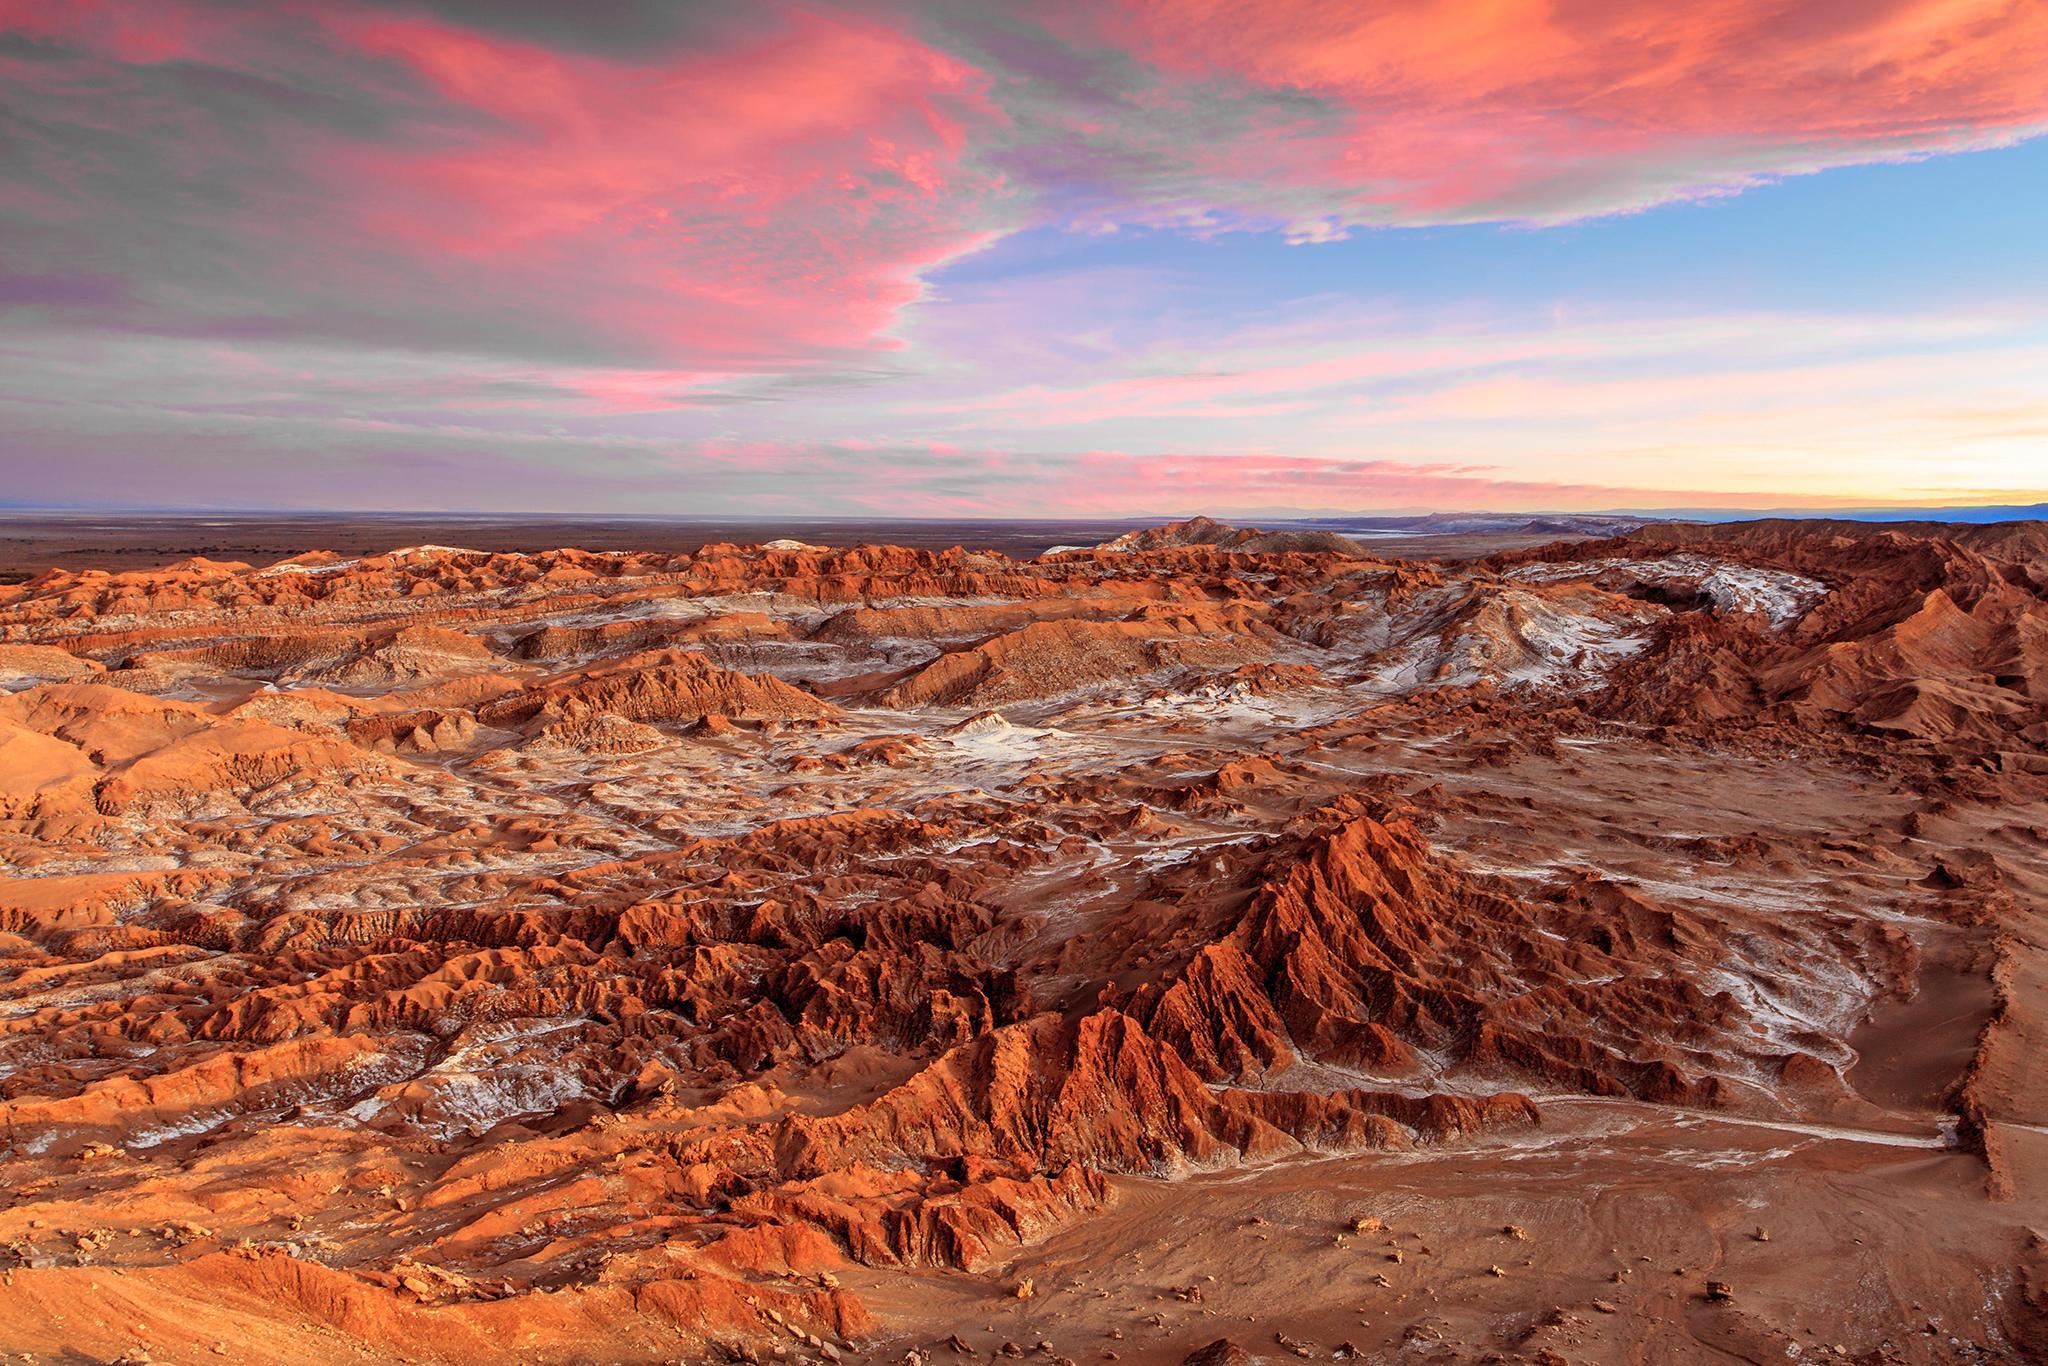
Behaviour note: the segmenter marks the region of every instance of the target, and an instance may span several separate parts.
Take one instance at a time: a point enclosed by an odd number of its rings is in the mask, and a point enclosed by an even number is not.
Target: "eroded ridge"
[[[1672,1304],[1609,1275],[1633,1221],[1554,1236],[1559,1278],[1532,1289],[1487,1262],[1420,1280],[1397,1242],[1358,1265],[1402,1209],[1430,1221],[1442,1266],[1503,1257],[1468,1213],[1475,1170],[1536,1210],[1567,1180],[1595,1207],[1723,1169],[1767,1180],[1787,1210],[1816,1209],[1855,1163],[1916,1161],[1917,1199],[1956,1218],[1946,1260],[1867,1252],[1894,1310],[1815,1321],[1933,1359],[2013,1351],[2043,1326],[2037,1214],[2048,1111],[2037,1076],[2048,767],[2048,557],[2031,527],[1968,536],[1785,524],[1666,528],[1471,561],[1386,560],[1329,533],[1254,533],[1197,521],[1025,560],[960,550],[717,545],[689,555],[473,552],[442,546],[121,573],[52,573],[0,592],[0,1164],[8,1175],[0,1345],[32,1350],[85,1284],[115,1284],[113,1316],[72,1313],[78,1350],[204,1356],[232,1337],[256,1360],[415,1353],[466,1359],[658,1359],[725,1351],[820,1359],[952,1339],[961,1354],[1107,1341],[1123,1360],[1177,1360],[1230,1319],[1313,1351],[1631,1352],[1759,1350],[1803,1344],[1792,1298]],[[1223,1218],[1312,1239],[1291,1263],[1170,1251],[1190,1284],[1135,1289],[1156,1229]],[[1400,1174],[1419,1185],[1342,1224],[1303,1194]],[[1726,1242],[1735,1197],[1705,1184],[1678,1227]],[[1539,1322],[1526,1297],[1606,1306]]]

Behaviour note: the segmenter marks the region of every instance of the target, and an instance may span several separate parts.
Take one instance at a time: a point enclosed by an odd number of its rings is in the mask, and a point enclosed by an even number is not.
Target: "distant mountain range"
[[[1349,533],[1392,532],[1413,535],[1483,532],[1506,534],[1613,535],[1658,521],[1737,522],[1776,520],[1985,523],[2048,520],[2048,503],[1954,506],[1895,506],[1856,508],[1635,508],[1580,512],[1543,511],[1455,512],[1409,509],[1347,512],[1290,507],[1209,509],[1206,515],[1231,526],[1284,526]],[[1135,526],[1176,522],[1192,517],[1187,513],[1150,512],[1121,517],[878,517],[862,515],[731,514],[713,517],[639,513],[488,513],[468,511],[346,511],[132,507],[109,505],[34,505],[0,498],[0,514],[70,518],[128,515],[162,519],[289,517],[327,517],[352,522],[429,519],[450,522],[534,522],[699,524],[902,524],[933,525],[1006,521]]]
[[[1893,507],[1850,509],[1622,509],[1589,513],[1543,512],[1319,513],[1301,509],[1234,510],[1216,515],[1235,521],[1254,521],[1349,534],[1394,533],[1413,535],[1474,533],[1600,536],[1624,534],[1649,523],[1669,521],[1740,522],[1781,520],[1984,524],[2011,521],[2048,521],[2048,503],[1943,507]]]

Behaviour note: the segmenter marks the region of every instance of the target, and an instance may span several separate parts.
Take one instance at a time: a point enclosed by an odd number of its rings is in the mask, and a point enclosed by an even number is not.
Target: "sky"
[[[0,504],[66,506],[903,517],[1919,506],[2048,500],[2048,1],[1992,0],[865,0],[830,5],[649,0],[0,0]]]

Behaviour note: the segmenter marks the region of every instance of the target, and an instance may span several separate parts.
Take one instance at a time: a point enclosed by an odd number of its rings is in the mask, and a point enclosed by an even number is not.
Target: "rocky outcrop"
[[[1368,552],[1360,542],[1329,531],[1292,530],[1275,532],[1230,526],[1207,517],[1199,517],[1126,533],[1100,545],[1098,550],[1116,553],[1134,553],[1189,547],[1209,547],[1240,554],[1285,554],[1308,553],[1364,557]]]
[[[49,573],[0,596],[0,1166],[17,1198],[0,1216],[0,1266],[41,1306],[70,1291],[38,1226],[136,1208],[120,1263],[194,1314],[258,1293],[379,1353],[430,1330],[486,1357],[511,1326],[582,1344],[599,1321],[647,1358],[784,1344],[816,1358],[874,1330],[870,1287],[932,1267],[991,1274],[1083,1220],[1143,1220],[1163,1181],[1210,1200],[1224,1168],[1283,1175],[1311,1158],[1422,1161],[1438,1146],[1524,1149],[1567,1114],[1677,1106],[1811,1137],[1858,1111],[1864,1019],[1912,991],[1952,929],[1940,970],[1965,979],[1978,949],[2003,975],[1973,1070],[1950,1090],[1967,1140],[2014,1186],[2008,1116],[2027,1118],[2024,949],[2047,650],[2039,566],[2018,535],[1982,544],[1893,533],[1641,533],[1468,563],[1385,563],[1343,547],[1190,524],[1035,560],[885,547],[711,546],[690,555],[493,554],[427,545],[353,560],[313,553],[265,568],[197,561],[133,574]],[[1689,824],[1707,797],[1757,814],[1733,833]],[[281,1248],[231,1256],[185,1223]],[[1836,837],[1863,806],[1884,836]],[[1799,819],[1775,805],[1818,773]]]
[[[702,655],[683,651],[663,651],[627,658],[589,670],[563,675],[479,709],[479,719],[489,725],[508,727],[583,721],[603,713],[638,722],[690,722],[712,715],[746,719],[825,719],[837,715],[838,707],[771,676],[740,674],[711,664]]]
[[[1058,621],[1039,622],[992,638],[972,648],[946,654],[880,695],[883,703],[891,707],[944,706],[986,708],[1091,690],[1165,670],[1198,664],[1225,665],[1243,658],[1246,647],[1229,639],[1185,633],[1147,621]]]

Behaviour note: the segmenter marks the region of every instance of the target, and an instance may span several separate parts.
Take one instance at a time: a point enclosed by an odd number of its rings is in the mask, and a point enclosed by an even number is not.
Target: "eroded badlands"
[[[1336,537],[1182,525],[1025,560],[963,550],[713,546],[692,554],[399,552],[43,575],[0,594],[0,1349],[45,1359],[194,1361],[1099,1360],[1266,1359],[1625,1361],[2020,1360],[2048,1339],[2048,947],[2048,543],[2037,526],[1909,529],[1766,523],[1668,528],[1465,561],[1384,560]]]

